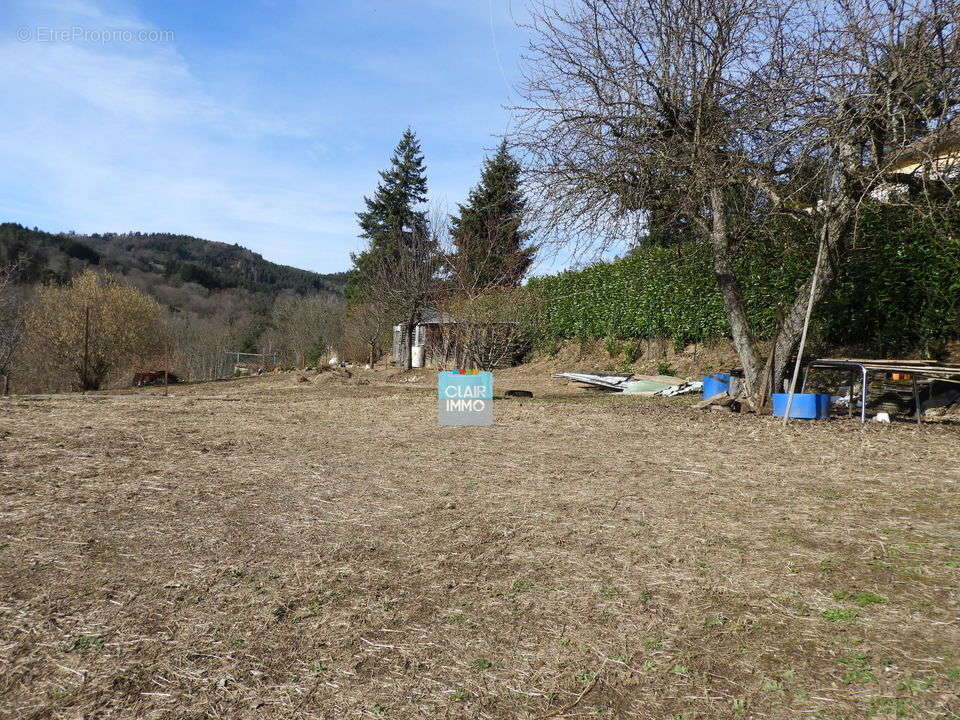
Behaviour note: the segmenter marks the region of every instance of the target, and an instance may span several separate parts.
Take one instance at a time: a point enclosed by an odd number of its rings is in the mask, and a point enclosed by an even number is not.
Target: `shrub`
[[[125,366],[143,362],[148,357],[162,352],[166,343],[166,329],[159,304],[136,289],[109,278],[104,278],[91,271],[86,271],[64,286],[46,286],[38,289],[35,304],[28,318],[28,336],[33,348],[33,353],[49,375],[71,379],[74,387],[83,390],[99,390],[110,373]]]

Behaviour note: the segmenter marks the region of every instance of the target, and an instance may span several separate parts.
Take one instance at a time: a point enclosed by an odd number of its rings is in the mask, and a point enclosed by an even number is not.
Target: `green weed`
[[[871,669],[869,656],[863,653],[852,656],[838,659],[838,662],[844,665],[848,668],[843,677],[843,681],[847,684],[864,684],[877,680]]]
[[[503,597],[512,598],[523,592],[533,589],[535,585],[533,582],[518,580],[513,582],[508,591],[502,594]]]
[[[599,593],[599,597],[604,600],[613,600],[617,598],[620,594],[619,590],[613,587],[602,587]]]
[[[485,670],[493,667],[493,663],[489,660],[485,658],[481,657],[474,660],[472,664],[475,669],[479,671]]]
[[[911,704],[906,700],[901,698],[885,697],[878,697],[871,700],[871,708],[875,711],[883,714],[888,717],[902,718],[911,716]]]
[[[924,691],[930,688],[933,682],[932,678],[924,678],[920,679],[905,679],[898,684],[898,688],[909,692],[913,694]]]
[[[874,604],[881,604],[887,602],[887,597],[870,592],[864,592],[854,593],[846,591],[839,591],[833,594],[834,599],[840,601],[850,601],[861,607],[865,607]]]
[[[102,638],[96,636],[84,635],[78,637],[70,644],[64,648],[64,652],[72,653],[85,654],[91,651],[103,649],[104,644]]]
[[[657,362],[656,370],[658,375],[663,375],[672,376],[675,372],[669,363],[664,361]]]
[[[314,613],[319,612],[321,608],[331,602],[333,598],[333,593],[326,593],[326,594],[313,598],[306,604],[306,608],[309,612]]]
[[[728,618],[723,615],[713,615],[704,620],[702,624],[704,628],[709,628],[721,626],[728,622]]]

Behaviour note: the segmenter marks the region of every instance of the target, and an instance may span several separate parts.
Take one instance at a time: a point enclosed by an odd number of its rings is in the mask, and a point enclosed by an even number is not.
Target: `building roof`
[[[940,170],[942,165],[957,163],[960,159],[960,121],[953,119],[919,138],[905,147],[891,154],[887,162],[888,172],[911,174],[926,166],[933,166]]]

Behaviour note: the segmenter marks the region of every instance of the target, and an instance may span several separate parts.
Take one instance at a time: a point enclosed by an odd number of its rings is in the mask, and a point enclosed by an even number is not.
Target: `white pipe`
[[[828,223],[824,222],[813,275],[811,282],[810,293],[805,319],[793,374],[789,391],[787,404],[783,422],[784,426],[788,425],[794,397],[796,385],[806,341],[809,324],[812,313],[820,268],[821,261],[825,244]]]

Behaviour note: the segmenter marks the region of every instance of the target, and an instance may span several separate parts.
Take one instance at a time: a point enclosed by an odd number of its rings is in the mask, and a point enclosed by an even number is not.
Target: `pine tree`
[[[461,284],[474,289],[480,289],[493,286],[517,286],[532,263],[536,248],[528,243],[530,233],[522,228],[528,205],[520,187],[520,164],[512,157],[504,140],[493,157],[486,158],[479,183],[470,192],[466,204],[458,204],[459,216],[451,217],[451,236],[456,249],[450,263]]]
[[[381,180],[372,198],[365,197],[366,210],[357,214],[361,230],[360,237],[369,241],[365,251],[350,256],[355,264],[345,289],[349,300],[358,300],[364,291],[365,279],[374,267],[388,262],[417,239],[428,236],[428,213],[421,208],[428,196],[424,160],[419,141],[412,129],[408,128],[403,134],[393,153],[389,168],[379,172]]]

